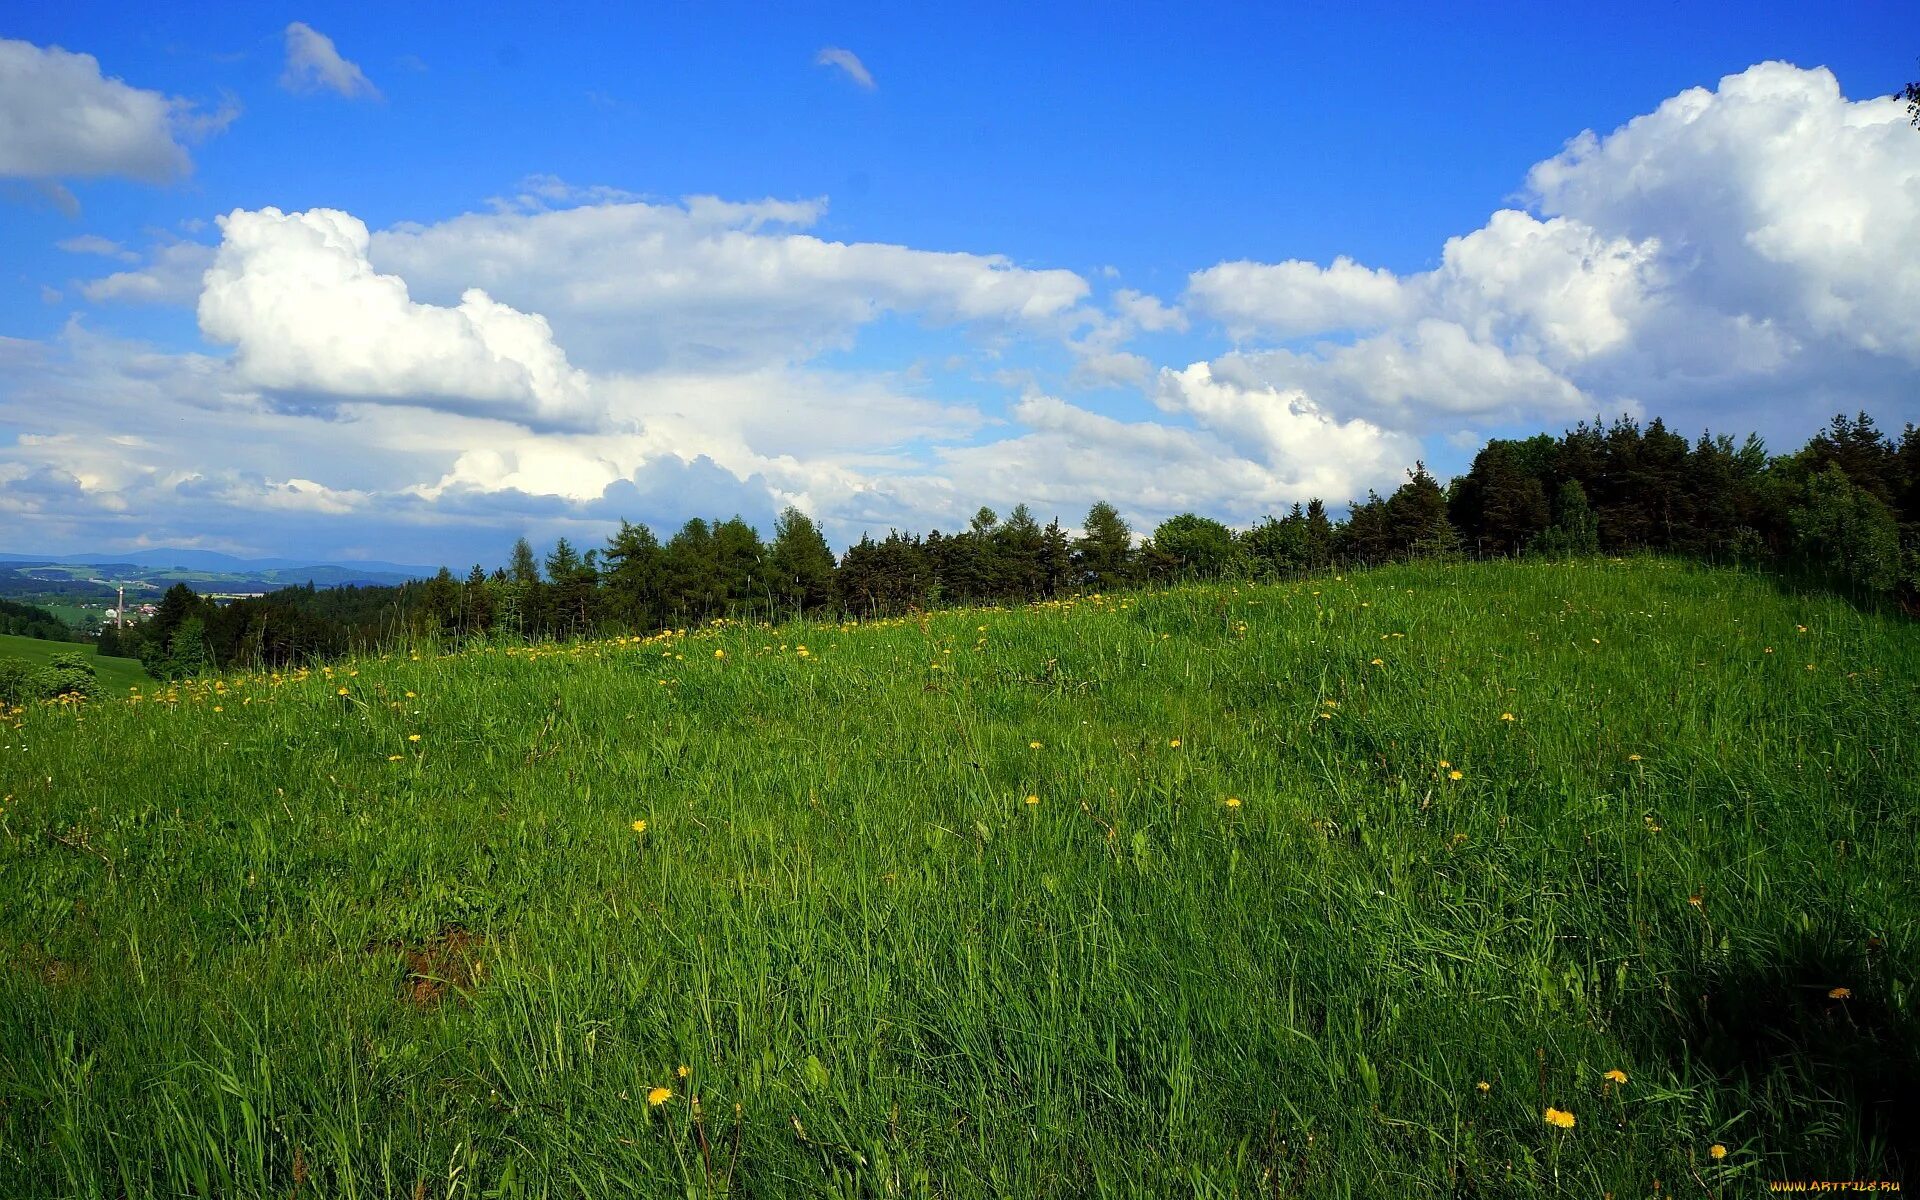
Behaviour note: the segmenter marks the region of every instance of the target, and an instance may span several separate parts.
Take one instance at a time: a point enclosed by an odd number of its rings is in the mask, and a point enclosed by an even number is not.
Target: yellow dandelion
[[[1708,1152],[1710,1157],[1716,1161],[1723,1159],[1727,1156],[1728,1150],[1723,1144],[1715,1143],[1710,1147]]]
[[[212,707],[212,712],[219,713],[224,711],[223,706],[217,705]]]
[[[1699,894],[1693,894],[1688,899],[1689,905],[1699,909],[1703,908],[1704,903],[1703,896]]]
[[[658,1107],[672,1098],[673,1093],[670,1088],[662,1086],[655,1086],[647,1092],[647,1101],[650,1106]]]
[[[1550,1107],[1545,1110],[1544,1117],[1545,1123],[1561,1129],[1572,1129],[1576,1123],[1576,1117],[1570,1112]]]
[[[633,821],[631,827],[633,832],[637,834],[644,834],[648,827],[648,822],[643,819]]]
[[[676,1067],[676,1074],[678,1078],[685,1079],[690,1076],[690,1067],[684,1064]]]
[[[1451,765],[1450,761],[1442,759],[1438,761],[1438,766],[1443,769],[1449,768]]]
[[[419,743],[422,739],[422,735],[416,733],[407,735],[407,741],[411,743]]]
[[[349,689],[343,686],[337,689],[337,696],[342,697],[347,697],[349,694]]]
[[[1642,761],[1642,756],[1636,753],[1627,756],[1627,761],[1632,762],[1637,762]]]
[[[1457,769],[1453,769],[1448,772],[1448,779],[1452,781],[1461,781],[1464,777],[1463,772]]]
[[[1169,741],[1170,748],[1179,748],[1181,745],[1181,740],[1178,738],[1174,738]]]
[[[1042,749],[1043,743],[1037,740],[1034,740],[1029,743],[1031,749]]]
[[[1516,720],[1516,717],[1510,712],[1504,712],[1499,719],[1504,722],[1511,722]]]
[[[1852,998],[1852,993],[1850,989],[1843,986],[1831,988],[1827,995],[1831,999],[1845,1000]]]
[[[1024,798],[1024,803],[1029,806],[1035,806],[1041,801],[1037,794],[1030,794]]]
[[[1476,1084],[1477,1090],[1484,1094],[1490,1092],[1491,1088],[1490,1082],[1483,1080]]]
[[[1380,658],[1376,657],[1370,660],[1370,665],[1379,666],[1384,665],[1384,660]]]
[[[387,762],[398,762],[403,760],[405,756],[396,754],[388,756]]]
[[[1604,1073],[1604,1078],[1616,1084],[1624,1084],[1628,1081],[1625,1073],[1618,1069],[1612,1069]]]
[[[1230,809],[1239,809],[1242,805],[1242,801],[1239,797],[1230,796],[1224,800],[1225,806]]]
[[[722,659],[725,657],[725,653],[724,649],[716,648],[713,655],[714,659]]]

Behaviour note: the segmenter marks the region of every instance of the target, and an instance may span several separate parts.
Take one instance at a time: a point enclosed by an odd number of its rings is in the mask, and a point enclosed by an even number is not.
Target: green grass
[[[104,695],[124,696],[132,686],[152,685],[152,680],[137,660],[98,656],[96,647],[90,644],[52,641],[9,635],[0,635],[0,656],[22,659],[37,665],[46,664],[56,653],[81,652],[94,666]]]
[[[1395,568],[1274,587],[1225,586],[855,627],[726,628],[674,639],[363,661],[307,677],[150,689],[146,701],[33,708],[0,737],[0,1194],[11,1196],[941,1195],[1484,1196],[1759,1195],[1769,1178],[1890,1179],[1916,1164],[1916,953],[1920,951],[1920,628],[1735,573],[1636,562]]]

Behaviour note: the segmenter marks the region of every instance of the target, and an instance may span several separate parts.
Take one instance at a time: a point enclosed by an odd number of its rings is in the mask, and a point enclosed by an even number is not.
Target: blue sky
[[[596,537],[618,515],[672,527],[688,516],[808,507],[844,542],[862,530],[951,524],[977,505],[1028,502],[1071,525],[1093,499],[1112,498],[1141,527],[1189,506],[1240,523],[1313,493],[1339,503],[1423,458],[1443,473],[1463,467],[1480,438],[1620,411],[1796,442],[1836,407],[1870,407],[1889,425],[1920,417],[1920,345],[1873,308],[1919,294],[1920,137],[1886,96],[1920,73],[1901,5],[1478,6],[1459,14],[1422,6],[964,8],[664,6],[655,11],[467,6],[459,16],[387,6],[41,6],[0,17],[0,99],[16,127],[0,139],[0,505],[5,549],[59,551],[180,543],[243,552],[491,562],[516,535]],[[84,121],[59,140],[25,135],[123,104],[112,136]]]

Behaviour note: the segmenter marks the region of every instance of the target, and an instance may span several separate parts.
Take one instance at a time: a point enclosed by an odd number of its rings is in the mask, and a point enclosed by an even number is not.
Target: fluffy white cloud
[[[290,214],[269,207],[257,212],[238,210],[219,219],[224,238],[206,274],[198,308],[201,330],[210,341],[235,346],[234,365],[241,380],[260,389],[324,401],[346,398],[433,404],[447,409],[494,413],[548,425],[581,422],[589,417],[588,377],[571,367],[543,318],[500,304],[479,288],[467,288],[454,308],[415,303],[403,278],[377,273],[366,258],[370,239],[366,226],[348,213],[322,209]]]
[[[1920,362],[1920,324],[1911,317],[1920,305],[1920,143],[1898,98],[1847,101],[1832,73],[1775,62],[1721,80],[1718,90],[1689,89],[1603,138],[1586,133],[1530,172],[1527,182],[1542,209],[1622,237],[1656,240],[1665,249],[1677,305],[1782,324],[1796,334]]]
[[[118,175],[149,182],[165,182],[190,170],[189,153],[178,138],[180,121],[190,116],[191,104],[105,76],[94,56],[0,38],[0,177],[46,180]]]
[[[892,313],[939,325],[970,323],[1059,330],[1074,321],[1089,286],[1074,271],[1023,269],[1002,256],[928,251],[890,244],[836,242],[797,232],[820,219],[824,203],[768,201],[743,204],[696,196],[679,205],[613,201],[545,211],[464,215],[432,226],[401,225],[374,235],[370,257],[380,268],[403,276],[424,296],[445,299],[476,285],[516,306],[547,315],[569,348],[595,369],[673,366],[732,367],[804,359],[826,348],[849,346],[859,328]]]
[[[837,47],[825,47],[818,52],[814,60],[816,65],[831,66],[843,71],[855,84],[866,90],[875,90],[876,84],[867,67],[852,51]]]
[[[302,22],[295,21],[285,28],[285,64],[280,82],[285,89],[296,92],[332,91],[349,99],[380,99],[380,92],[357,65],[341,56],[332,39]]]
[[[1743,423],[1804,426],[1812,407],[1901,404],[1920,353],[1920,164],[1920,145],[1896,100],[1847,101],[1830,72],[1768,62],[1722,80],[1717,90],[1690,89],[1609,134],[1584,133],[1528,174],[1528,196],[1539,213],[1497,211],[1480,230],[1449,240],[1436,270],[1403,277],[1338,259],[1332,265],[1225,263],[1191,276],[1187,304],[1219,321],[1237,339],[1347,333],[1360,337],[1306,351],[1241,355],[1228,369],[1282,387],[1301,387],[1335,411],[1373,413],[1415,432],[1462,417],[1526,421],[1647,409],[1686,421],[1724,418],[1726,402],[1739,398]]]
[[[1297,259],[1271,265],[1244,261],[1223,263],[1195,273],[1189,280],[1189,303],[1223,322],[1236,339],[1262,333],[1283,336],[1382,326],[1407,316],[1414,308],[1401,282],[1389,270],[1365,268],[1342,255],[1326,268]]]

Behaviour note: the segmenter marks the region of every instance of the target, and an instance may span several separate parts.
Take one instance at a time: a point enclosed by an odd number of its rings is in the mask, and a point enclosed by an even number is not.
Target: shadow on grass
[[[1854,1168],[1880,1168],[1892,1179],[1920,1171],[1920,1025],[1892,1005],[1895,971],[1878,939],[1814,941],[1811,937],[1783,945],[1769,962],[1739,964],[1693,979],[1688,1014],[1665,1031],[1679,1042],[1673,1050],[1730,1083],[1744,1083],[1749,1097],[1780,1088],[1789,1099],[1790,1127],[1763,1131],[1774,1148],[1793,1155],[1852,1142],[1866,1158]]]

